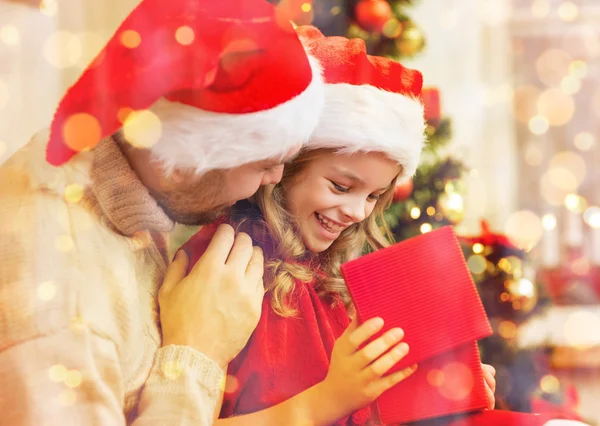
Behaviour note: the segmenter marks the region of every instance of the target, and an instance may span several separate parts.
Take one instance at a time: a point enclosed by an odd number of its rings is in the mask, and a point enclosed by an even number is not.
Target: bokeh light
[[[54,365],[48,370],[48,374],[51,381],[56,382],[58,383],[63,382],[68,370],[67,369],[64,365],[56,364],[58,365]]]
[[[563,151],[555,154],[551,159],[549,165],[549,169],[563,169],[569,172],[574,178],[578,186],[584,181],[587,172],[586,161],[578,154],[571,151]]]
[[[56,0],[42,0],[42,1],[39,8],[41,12],[42,13],[47,16],[51,17],[56,15],[58,11],[58,4]]]
[[[549,0],[534,0],[531,5],[531,12],[534,17],[539,19],[547,17],[550,12],[550,5],[548,1]]]
[[[40,300],[44,301],[48,301],[52,300],[55,296],[57,291],[56,286],[53,281],[47,281],[40,284],[37,288],[37,295]]]
[[[140,35],[137,31],[133,30],[124,30],[120,35],[120,42],[126,47],[132,49],[137,47],[141,44],[142,40]]]
[[[421,211],[419,207],[413,207],[410,211],[410,215],[412,219],[417,219],[420,217],[421,213]]]
[[[551,87],[558,86],[564,77],[568,75],[569,67],[572,61],[571,56],[564,50],[553,48],[551,48],[544,51],[538,58],[535,65],[538,77],[546,86]]]
[[[479,10],[479,17],[482,23],[492,26],[499,25],[508,20],[512,12],[511,2],[491,0],[482,0]]]
[[[97,118],[90,114],[86,113],[76,113],[67,118],[63,127],[63,137],[66,144],[72,149],[79,152],[94,147],[101,139],[101,126]]]
[[[540,217],[534,212],[527,210],[522,210],[513,213],[506,222],[505,227],[505,233],[518,247],[525,250],[529,250],[539,242],[542,237],[543,233]]]
[[[524,85],[516,88],[514,95],[514,103],[515,115],[518,121],[522,123],[528,123],[531,118],[537,114],[537,102],[542,90],[532,85]]]
[[[472,392],[474,380],[471,370],[464,364],[457,362],[450,362],[441,369],[443,376],[443,380],[441,386],[438,387],[438,390],[442,396],[449,400],[461,400],[467,397]]]
[[[516,337],[517,333],[517,328],[515,323],[511,321],[505,320],[500,323],[498,327],[498,334],[505,339],[512,339]],[[507,293],[502,293],[505,294]]]
[[[561,89],[563,93],[567,95],[571,95],[575,94],[579,92],[581,88],[581,84],[580,80],[576,77],[570,75],[563,78],[561,82]]]
[[[83,197],[84,193],[84,189],[82,185],[78,184],[70,184],[65,188],[64,195],[65,200],[69,203],[74,204],[79,203]]]
[[[600,207],[596,206],[589,206],[585,211],[583,216],[586,223],[591,227],[595,229],[600,229]]]
[[[162,125],[160,119],[152,112],[148,110],[142,110],[140,111],[135,111],[128,115],[123,125],[123,130],[125,138],[133,145],[139,148],[149,148],[155,145],[162,135]]]
[[[483,255],[476,254],[469,257],[467,261],[467,264],[471,272],[476,275],[481,274],[486,271],[487,265],[487,261]]]
[[[176,30],[175,37],[178,43],[182,44],[183,45],[188,45],[192,44],[195,38],[195,34],[193,29],[191,27],[187,26],[181,26]]]
[[[575,111],[575,104],[572,97],[557,89],[551,89],[542,93],[539,98],[537,104],[539,115],[543,116],[548,119],[549,125],[556,126],[560,126],[565,124],[571,120]]]
[[[557,11],[559,16],[563,21],[570,22],[574,21],[579,15],[579,7],[574,3],[570,1],[563,1],[559,6]]]
[[[536,135],[540,135],[544,134],[548,131],[549,127],[549,122],[547,118],[543,116],[533,116],[529,121],[529,125],[528,125],[530,132]]]
[[[584,198],[577,194],[572,193],[565,196],[564,201],[565,207],[572,212],[576,212],[580,213],[584,211],[587,207],[587,203]]]
[[[58,69],[63,69],[71,67],[78,64],[82,56],[83,49],[82,48],[81,41],[77,35],[68,31],[61,30],[53,33],[44,41],[43,50],[44,57],[50,65]]]
[[[544,150],[540,147],[541,144],[536,141],[531,141],[533,142],[528,143],[525,149],[524,155],[524,159],[526,163],[530,166],[538,166],[542,164],[544,157]]]
[[[82,375],[80,371],[76,370],[71,370],[66,373],[66,374],[64,378],[64,382],[67,387],[72,388],[76,388],[80,386],[82,382]]]
[[[427,233],[431,231],[432,229],[432,225],[428,223],[425,223],[421,225],[420,230],[422,234]]]
[[[540,383],[540,388],[543,392],[548,393],[555,393],[559,391],[560,387],[560,383],[557,377],[551,374],[547,374],[541,378]]]
[[[557,223],[556,217],[552,214],[545,214],[542,218],[542,225],[543,229],[549,231],[555,229],[556,229]]]
[[[574,140],[574,144],[576,148],[582,151],[589,151],[594,147],[595,143],[595,138],[591,133],[587,132],[580,132],[575,136]]]
[[[582,310],[571,313],[565,322],[564,329],[565,337],[569,345],[577,347],[587,347],[600,345],[600,318],[592,312]]]
[[[472,249],[474,253],[479,254],[483,253],[484,249],[484,248],[483,244],[479,243],[475,243],[472,248]]]
[[[15,46],[19,44],[20,40],[20,35],[19,31],[16,26],[8,24],[0,27],[0,41],[8,46]]]
[[[586,62],[582,60],[573,60],[569,65],[568,71],[570,76],[576,77],[576,78],[580,79],[584,78],[587,74],[588,70],[588,67]]]

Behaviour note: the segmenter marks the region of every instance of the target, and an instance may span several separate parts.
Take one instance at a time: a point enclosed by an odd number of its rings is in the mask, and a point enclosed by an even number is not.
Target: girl
[[[358,327],[347,290],[340,273],[340,264],[362,253],[364,246],[374,251],[390,244],[382,213],[390,204],[396,180],[411,176],[415,171],[424,139],[423,109],[418,99],[422,83],[421,74],[388,59],[368,56],[363,41],[336,37],[326,38],[313,27],[303,27],[298,30],[322,65],[327,86],[325,111],[308,147],[285,169],[281,183],[261,188],[252,201],[237,204],[227,221],[248,234],[263,247],[265,254],[265,296],[261,320],[246,347],[230,365],[219,425],[365,425],[371,417],[368,405],[382,393],[413,373],[416,366],[388,375],[387,371],[409,352],[401,330],[396,327],[368,344],[362,345],[383,327],[381,318],[372,318]],[[193,265],[214,230],[214,226],[202,230],[185,245]]]

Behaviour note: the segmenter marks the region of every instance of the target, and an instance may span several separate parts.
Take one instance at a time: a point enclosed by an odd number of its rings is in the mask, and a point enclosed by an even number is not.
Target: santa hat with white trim
[[[342,37],[326,37],[313,26],[297,27],[298,34],[311,53],[321,64],[325,81],[325,106],[318,125],[306,149],[331,148],[341,153],[370,152],[374,151],[383,152],[403,166],[399,181],[414,175],[425,140],[425,123],[423,107],[420,97],[422,86],[422,74],[418,71],[406,68],[399,63],[383,57],[367,55],[365,43],[360,39],[349,39]]]
[[[78,152],[93,148],[100,140],[123,128],[125,138],[133,144],[150,149],[154,157],[170,170],[176,167],[196,169],[199,173],[212,169],[231,168],[250,162],[282,157],[292,148],[306,142],[317,124],[324,102],[324,86],[318,62],[307,54],[291,24],[279,16],[275,7],[264,0],[143,0],[124,21],[104,48],[62,99],[53,119],[47,153],[48,163],[60,166]]]

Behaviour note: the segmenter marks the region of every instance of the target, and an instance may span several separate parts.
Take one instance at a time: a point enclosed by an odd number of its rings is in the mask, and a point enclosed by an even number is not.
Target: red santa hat
[[[318,62],[307,54],[291,24],[278,16],[275,7],[263,0],[144,0],[124,21],[104,48],[62,99],[53,119],[46,158],[52,165],[61,165],[78,152],[89,149],[122,127],[127,141],[150,149],[155,158],[169,170],[175,167],[193,168],[200,172],[212,169],[233,167],[249,162],[281,157],[292,148],[306,142],[316,126],[324,101],[324,87]]]
[[[408,69],[399,63],[386,58],[367,55],[365,43],[360,39],[349,39],[342,37],[325,37],[316,27],[307,26],[296,29],[313,56],[320,60],[325,81],[325,106],[318,125],[306,149],[332,148],[341,153],[348,153],[378,151],[386,154],[403,166],[400,179],[412,176],[416,170],[425,139],[425,123],[423,107],[420,97],[422,86],[422,76],[419,71]]]

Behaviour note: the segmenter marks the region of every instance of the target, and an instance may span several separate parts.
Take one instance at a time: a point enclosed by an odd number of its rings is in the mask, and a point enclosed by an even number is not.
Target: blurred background
[[[423,72],[426,89],[423,95],[428,123],[428,144],[423,163],[414,179],[398,187],[388,218],[398,241],[446,225],[453,225],[462,238],[465,256],[496,334],[481,342],[482,359],[498,368],[498,408],[522,411],[558,411],[600,426],[600,246],[600,48],[600,0],[281,0],[281,11],[297,24],[316,24],[325,34],[364,38],[372,54],[388,56]],[[136,6],[138,0],[0,0],[0,163],[49,123],[60,96],[97,54],[125,16]]]

